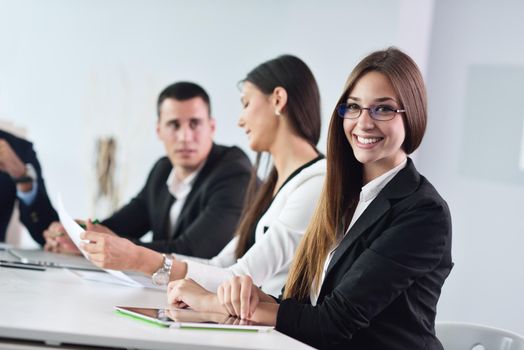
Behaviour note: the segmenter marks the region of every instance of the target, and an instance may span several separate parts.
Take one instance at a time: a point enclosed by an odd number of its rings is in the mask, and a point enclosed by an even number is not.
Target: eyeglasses
[[[370,117],[375,120],[380,121],[388,121],[392,119],[399,113],[403,113],[406,111],[403,109],[396,109],[390,106],[386,105],[381,105],[371,106],[367,108],[362,107],[354,102],[349,104],[339,104],[336,108],[339,117],[346,119],[355,119],[359,118],[363,110],[368,110]]]

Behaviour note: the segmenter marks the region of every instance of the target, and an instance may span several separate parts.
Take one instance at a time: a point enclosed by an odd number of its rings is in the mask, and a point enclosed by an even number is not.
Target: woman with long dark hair
[[[217,296],[196,292],[198,288],[188,283],[173,286],[170,301],[186,304],[197,310],[223,312],[275,326],[277,330],[319,348],[384,349],[443,349],[434,331],[436,308],[442,286],[452,267],[451,252],[451,218],[447,204],[425,177],[419,174],[408,155],[417,149],[424,135],[427,117],[425,88],[421,74],[413,60],[398,49],[391,48],[368,55],[355,67],[337,104],[330,122],[327,152],[328,167],[324,189],[312,220],[298,249],[281,300],[277,302],[256,288],[248,276],[236,277],[220,286]]]
[[[314,76],[306,64],[296,56],[284,55],[263,63],[252,70],[241,83],[241,100],[243,108],[238,125],[244,129],[249,139],[250,148],[258,153],[256,165],[254,169],[246,200],[245,208],[234,239],[214,258],[207,260],[176,255],[169,272],[171,281],[189,277],[214,292],[221,283],[236,275],[250,275],[256,285],[269,293],[279,293],[285,283],[291,262],[319,198],[326,170],[325,158],[316,150],[321,128],[320,96]],[[270,154],[273,165],[266,179],[258,187],[257,174],[260,156],[264,151]]]

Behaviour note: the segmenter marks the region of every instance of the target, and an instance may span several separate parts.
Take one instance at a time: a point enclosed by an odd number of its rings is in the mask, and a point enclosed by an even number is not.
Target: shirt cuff
[[[32,189],[28,192],[24,192],[17,190],[17,197],[27,206],[28,206],[32,205],[36,197],[38,189],[38,182],[35,180],[32,185]]]
[[[206,289],[214,293],[216,293],[219,286],[224,282],[228,280],[235,275],[227,268],[218,267],[189,260],[184,260],[187,265],[187,269],[186,278],[190,278],[192,279]]]

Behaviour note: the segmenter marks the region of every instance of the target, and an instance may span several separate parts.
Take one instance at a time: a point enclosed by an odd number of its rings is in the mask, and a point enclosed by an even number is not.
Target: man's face
[[[162,103],[159,110],[160,116],[157,125],[157,132],[158,136],[163,143],[168,157],[173,165],[186,173],[190,173],[196,170],[205,162],[211,149],[215,130],[215,121],[209,115],[208,107],[202,98],[196,97],[188,100],[181,101],[170,98],[165,99]]]

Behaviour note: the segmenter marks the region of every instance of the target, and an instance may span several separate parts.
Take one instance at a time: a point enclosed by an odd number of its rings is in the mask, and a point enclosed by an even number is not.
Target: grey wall
[[[433,28],[429,54],[428,79],[430,122],[427,134],[418,156],[418,166],[434,183],[451,207],[454,227],[453,254],[456,265],[444,288],[439,307],[439,319],[476,322],[510,329],[524,334],[524,276],[522,272],[524,265],[524,167],[519,167],[524,151],[524,113],[521,107],[524,82],[524,20],[524,1],[508,1],[440,0],[435,2]]]

